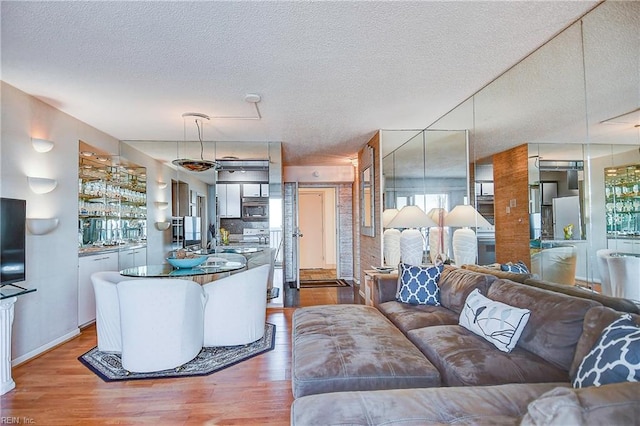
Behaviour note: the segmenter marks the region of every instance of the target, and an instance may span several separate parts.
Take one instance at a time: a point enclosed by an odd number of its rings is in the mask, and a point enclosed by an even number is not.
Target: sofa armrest
[[[395,300],[397,290],[398,274],[386,274],[384,275],[375,275],[373,279],[373,292],[372,296],[373,300],[373,305],[377,307],[380,303]]]

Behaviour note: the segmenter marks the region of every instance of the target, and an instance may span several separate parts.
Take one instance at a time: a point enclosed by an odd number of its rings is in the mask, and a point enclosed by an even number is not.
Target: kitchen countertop
[[[640,240],[640,235],[633,235],[615,234],[607,234],[607,238],[610,239],[621,239],[636,240]]]
[[[84,246],[79,248],[78,253],[79,257],[89,256],[107,253],[146,247],[146,243],[128,243],[126,244],[113,245],[103,246]]]

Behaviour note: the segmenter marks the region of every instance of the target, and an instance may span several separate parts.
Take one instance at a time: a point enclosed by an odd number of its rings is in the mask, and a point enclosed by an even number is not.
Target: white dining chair
[[[255,341],[263,337],[265,328],[267,297],[267,284],[270,268],[270,264],[266,264],[222,278],[204,285],[203,288],[208,297],[204,315],[204,347],[244,345]]]
[[[116,285],[121,281],[135,279],[130,277],[125,277],[121,275],[116,271],[100,271],[92,274],[91,279],[94,290],[96,306],[96,322],[97,344],[98,350],[102,352],[113,353],[121,353],[122,347],[120,321],[120,310]]]
[[[193,281],[189,280],[161,278],[122,281],[117,284],[118,299],[120,303],[120,312],[122,339],[122,367],[129,372],[147,372],[167,370],[179,367],[196,357],[203,347],[203,318],[206,295],[201,286]]]
[[[577,250],[575,246],[566,245],[568,246],[560,246],[544,249],[536,253],[531,256],[531,271],[543,280],[555,283],[570,285],[575,285],[575,276],[577,265]]]
[[[612,256],[608,258],[608,264],[612,288],[617,292],[613,296],[629,299],[640,304],[640,257],[634,256]]]
[[[601,294],[609,296],[614,296],[614,291],[612,287],[610,276],[608,261],[614,251],[610,249],[600,249],[596,251],[596,256],[598,271],[600,277],[601,287]]]

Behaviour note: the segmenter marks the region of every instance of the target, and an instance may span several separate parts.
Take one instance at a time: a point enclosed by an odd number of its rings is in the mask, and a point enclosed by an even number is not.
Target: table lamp
[[[400,242],[401,234],[399,230],[394,228],[390,228],[389,224],[393,218],[397,215],[399,209],[392,208],[390,209],[385,209],[382,214],[383,228],[386,228],[383,233],[383,253],[385,265],[396,267],[400,262]]]
[[[477,257],[477,239],[474,231],[469,227],[491,227],[491,224],[481,215],[477,211],[472,205],[458,205],[445,217],[445,225],[451,227],[462,227],[454,232],[452,242],[453,247],[454,259],[456,265],[471,264],[475,264]]]
[[[404,263],[417,266],[422,264],[424,240],[422,233],[418,228],[437,226],[436,224],[422,209],[417,206],[404,206],[393,219],[389,223],[389,228],[404,228],[401,234],[400,243],[400,247],[401,259]]]
[[[448,230],[444,225],[447,212],[445,208],[432,208],[427,214],[437,225],[437,226],[429,228],[429,250],[431,262],[435,264],[437,259],[444,261],[448,259],[449,247],[449,235]]]

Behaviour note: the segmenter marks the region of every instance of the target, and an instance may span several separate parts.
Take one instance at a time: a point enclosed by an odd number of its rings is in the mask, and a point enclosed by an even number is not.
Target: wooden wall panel
[[[496,261],[500,263],[523,261],[530,267],[530,260],[529,241],[530,237],[529,224],[529,196],[528,173],[528,146],[525,144],[503,152],[493,156],[494,200],[496,239]],[[506,212],[508,206],[510,211]]]

